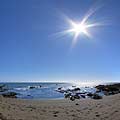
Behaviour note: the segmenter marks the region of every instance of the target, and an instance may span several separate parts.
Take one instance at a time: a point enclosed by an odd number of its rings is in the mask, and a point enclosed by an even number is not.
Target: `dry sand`
[[[43,101],[33,100],[22,100],[11,98],[6,98],[0,97],[0,120],[120,120],[120,94],[116,94],[118,95],[107,96],[100,100],[87,99],[83,100],[84,99],[72,101],[66,99],[62,100],[47,100]]]

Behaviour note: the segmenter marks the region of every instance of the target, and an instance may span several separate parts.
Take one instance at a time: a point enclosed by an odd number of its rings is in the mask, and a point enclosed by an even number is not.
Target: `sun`
[[[72,42],[73,45],[76,44],[77,41],[79,36],[83,34],[84,35],[88,37],[89,39],[91,36],[88,31],[88,28],[90,28],[94,26],[96,24],[88,24],[84,22],[86,21],[82,21],[79,23],[75,22],[69,19],[70,29],[69,29],[65,32],[70,33],[74,33],[73,44]]]
[[[104,23],[100,21],[94,22],[97,20],[89,20],[91,16],[95,14],[95,12],[100,8],[98,7],[93,7],[95,8],[91,8],[87,13],[87,14],[84,15],[83,18],[80,19],[80,22],[78,19],[77,22],[65,15],[63,15],[64,18],[67,24],[69,25],[67,29],[66,27],[63,31],[59,32],[58,31],[55,35],[59,37],[60,36],[65,37],[65,35],[70,35],[71,37],[71,32],[73,36],[72,43],[72,47],[74,47],[78,41],[82,39],[84,36],[84,39],[82,40],[89,39],[93,39],[94,37],[91,33],[95,27],[102,26],[104,25]]]
[[[70,28],[69,32],[73,32],[77,38],[80,34],[82,34],[88,35],[88,30],[87,32],[88,25],[84,23],[76,23],[72,21],[71,26],[71,30]]]
[[[86,30],[86,25],[84,24],[78,24],[74,23],[73,26],[74,27],[70,30],[76,34],[78,34],[85,33],[87,29]]]

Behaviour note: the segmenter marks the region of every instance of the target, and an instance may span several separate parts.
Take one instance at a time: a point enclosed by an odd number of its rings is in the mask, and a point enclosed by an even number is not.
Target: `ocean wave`
[[[23,91],[29,90],[29,89],[25,87],[23,88],[14,88],[14,90]]]
[[[50,88],[45,86],[44,87],[37,85],[39,86],[32,86],[22,87],[14,88],[14,90],[23,91],[29,90],[32,89],[41,89]]]

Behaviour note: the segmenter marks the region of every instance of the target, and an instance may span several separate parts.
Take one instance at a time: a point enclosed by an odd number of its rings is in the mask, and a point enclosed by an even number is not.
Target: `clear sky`
[[[0,0],[0,82],[11,81],[55,81],[60,80],[58,81],[83,80],[81,81],[88,80],[88,81],[95,80],[100,80],[107,81],[111,80],[116,81],[120,81],[120,17],[120,0],[103,0],[96,2],[98,0]],[[74,47],[71,50],[71,45],[73,37],[71,34],[62,35],[55,35],[55,33],[63,31],[69,27],[69,25],[65,19],[64,15],[76,21],[80,21],[86,13],[95,3],[103,7],[97,11],[89,19],[91,22],[98,21],[104,23],[105,21],[105,25],[91,28],[90,33],[93,37],[89,39],[84,35],[79,36],[78,40]]]

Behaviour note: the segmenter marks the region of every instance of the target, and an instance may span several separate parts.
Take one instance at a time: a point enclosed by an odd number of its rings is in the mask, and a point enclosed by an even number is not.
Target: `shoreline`
[[[10,86],[6,84],[0,85],[0,95],[4,96],[3,97],[23,99],[40,100],[60,99],[68,98],[73,101],[76,99],[84,99],[88,98],[95,99],[102,99],[102,98],[104,95],[109,96],[107,95],[112,95],[120,93],[120,83],[106,84],[100,84],[96,86],[92,87],[80,87],[72,85],[70,86],[66,84],[66,89],[65,86],[63,84],[59,85],[59,86],[54,83],[55,84],[51,90],[48,83],[48,86],[40,84],[28,84],[24,86],[22,84],[20,88],[18,83],[16,86],[16,88],[11,88]],[[50,89],[45,89],[48,88]]]

